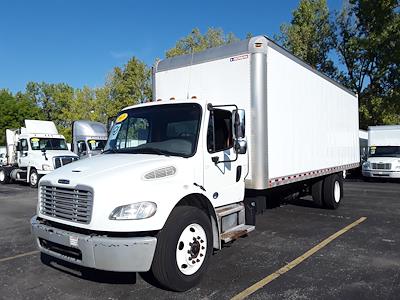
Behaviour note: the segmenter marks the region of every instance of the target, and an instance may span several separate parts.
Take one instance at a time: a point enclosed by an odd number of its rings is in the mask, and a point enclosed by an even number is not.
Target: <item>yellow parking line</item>
[[[283,267],[249,287],[232,298],[231,300],[240,300],[245,298],[252,294],[266,285],[272,281],[290,270],[298,265],[309,257],[311,256],[334,240],[354,227],[358,225],[367,219],[366,217],[361,217],[361,218],[340,230],[327,238],[320,243],[303,254]]]
[[[27,256],[39,253],[39,252],[37,249],[36,251],[32,251],[24,253],[9,257],[4,258],[0,258],[0,262],[3,262],[11,260],[18,258]]]

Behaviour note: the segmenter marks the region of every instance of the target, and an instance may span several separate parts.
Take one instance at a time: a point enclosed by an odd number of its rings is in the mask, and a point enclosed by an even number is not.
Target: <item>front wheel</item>
[[[35,188],[37,188],[39,179],[39,176],[36,169],[31,169],[29,177],[29,181],[30,187]]]
[[[151,273],[158,283],[165,288],[175,291],[186,291],[198,284],[206,270],[212,250],[212,231],[209,217],[201,210],[197,208],[188,206],[175,207],[165,225],[158,235],[157,245],[151,269]]]
[[[0,183],[2,184],[6,184],[10,182],[10,177],[8,173],[4,168],[0,167]]]

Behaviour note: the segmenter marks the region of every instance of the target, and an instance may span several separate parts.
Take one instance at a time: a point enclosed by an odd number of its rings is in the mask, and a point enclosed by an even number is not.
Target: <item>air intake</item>
[[[168,166],[170,167],[166,167],[154,170],[145,174],[143,177],[146,180],[151,180],[163,178],[175,175],[176,171],[176,168],[172,166]]]

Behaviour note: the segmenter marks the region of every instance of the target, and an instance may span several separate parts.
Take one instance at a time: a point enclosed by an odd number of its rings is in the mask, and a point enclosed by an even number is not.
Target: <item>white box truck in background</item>
[[[400,125],[387,125],[383,126],[370,126],[368,129],[368,160],[362,164],[362,173],[364,177],[391,178],[400,178]]]
[[[49,174],[41,179],[37,213],[31,220],[32,231],[41,252],[77,264],[102,270],[150,272],[160,285],[176,291],[184,291],[196,285],[204,274],[213,250],[221,249],[222,245],[248,233],[255,228],[255,211],[269,201],[271,194],[311,193],[316,204],[334,209],[338,207],[342,197],[343,171],[359,166],[358,113],[358,101],[355,95],[310,67],[265,37],[259,36],[247,40],[193,54],[160,61],[155,67],[153,93],[156,101],[125,108],[120,112],[110,133],[104,153],[89,160],[82,160]],[[81,206],[79,215],[72,207],[67,215],[57,202],[59,198]]]
[[[75,153],[81,158],[84,158],[94,156],[100,154],[103,150],[107,141],[108,135],[107,130],[105,125],[99,122],[90,121],[86,120],[81,120],[72,122],[72,139],[71,150]]]
[[[7,160],[6,164],[0,167],[0,183],[4,184],[16,181],[28,182],[31,187],[37,187],[40,177],[66,164],[78,159],[76,155],[68,150],[64,136],[59,135],[55,125],[52,121],[30,120],[25,120],[25,127],[18,129],[6,129],[6,144]]]

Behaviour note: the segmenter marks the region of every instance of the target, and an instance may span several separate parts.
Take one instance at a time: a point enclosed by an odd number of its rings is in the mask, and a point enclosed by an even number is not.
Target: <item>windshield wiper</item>
[[[167,156],[173,155],[177,155],[177,154],[164,150],[158,148],[148,147],[141,147],[143,148],[138,148],[132,149],[128,152],[135,153],[153,154],[155,154]]]
[[[105,153],[116,153],[118,152],[114,149],[110,148],[108,149],[102,152]]]

